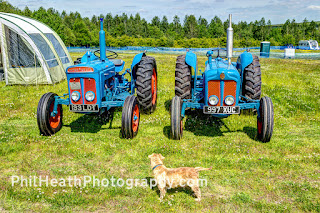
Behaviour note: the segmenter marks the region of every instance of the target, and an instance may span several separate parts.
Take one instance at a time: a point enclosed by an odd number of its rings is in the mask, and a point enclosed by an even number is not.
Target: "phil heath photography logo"
[[[11,186],[30,187],[83,187],[89,186],[96,187],[126,187],[127,189],[131,189],[134,187],[150,187],[151,189],[159,184],[156,179],[150,178],[149,180],[145,178],[143,179],[130,179],[114,178],[113,175],[110,179],[106,178],[100,179],[93,176],[83,176],[79,177],[75,176],[69,176],[65,178],[49,178],[49,176],[31,176],[27,177],[21,176],[11,176]],[[179,182],[181,187],[187,186],[191,187],[195,184],[199,186],[207,186],[207,179],[198,179],[196,183],[194,179],[180,179]],[[164,184],[168,186],[168,188],[172,188],[174,182],[175,183],[174,179],[168,181],[164,180],[159,181],[160,184]]]

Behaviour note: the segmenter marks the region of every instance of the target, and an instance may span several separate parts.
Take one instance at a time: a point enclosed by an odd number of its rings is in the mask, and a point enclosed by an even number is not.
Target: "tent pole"
[[[34,53],[34,60],[35,66],[36,80],[36,86],[37,84],[37,77],[38,79],[37,72],[37,67],[36,60],[35,51]]]

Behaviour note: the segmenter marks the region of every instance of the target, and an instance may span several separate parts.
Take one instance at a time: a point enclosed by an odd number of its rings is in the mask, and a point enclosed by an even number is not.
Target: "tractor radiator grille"
[[[237,85],[235,81],[224,81],[224,98],[229,95],[233,96],[236,100],[236,93]],[[223,101],[223,106],[228,106],[224,103]],[[234,103],[232,106],[233,106],[236,104]]]
[[[86,92],[91,91],[95,94],[95,98],[94,100],[90,102],[88,101],[84,98],[84,104],[96,104],[97,102],[96,86],[95,79],[85,78],[83,79],[84,83],[84,94],[85,96]]]
[[[228,106],[226,105],[225,105],[224,100],[226,96],[231,95],[235,98],[236,98],[236,93],[237,85],[235,81],[228,81],[230,80],[224,81],[220,81],[212,80],[208,82],[208,98],[207,96],[208,100],[210,96],[214,95],[218,97],[219,99],[219,103],[215,106]],[[232,106],[233,106],[236,104],[234,103]],[[206,104],[210,105],[209,103]],[[222,105],[220,104],[223,103]]]
[[[215,95],[218,97],[219,101],[220,102],[216,105],[219,106],[220,106],[221,95],[220,88],[220,81],[209,81],[208,84],[208,100],[210,96]],[[209,102],[208,104],[210,105]]]
[[[72,93],[72,92],[76,91],[80,93],[81,96],[79,100],[77,101],[76,102],[71,99],[71,97],[70,98],[72,104],[82,104],[83,102],[83,96],[81,90],[81,85],[80,78],[73,78],[71,79],[70,79],[69,83],[70,93],[70,97]]]

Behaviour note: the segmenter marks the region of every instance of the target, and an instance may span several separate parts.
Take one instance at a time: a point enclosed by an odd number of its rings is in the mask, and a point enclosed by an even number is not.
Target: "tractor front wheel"
[[[57,132],[62,128],[62,124],[63,112],[62,106],[63,105],[59,104],[57,110],[58,112],[54,117],[50,115],[53,111],[55,98],[54,97],[58,95],[50,92],[43,95],[42,96],[38,104],[37,111],[37,121],[39,130],[41,135],[48,136],[54,135]]]
[[[182,100],[181,99],[179,96],[175,96],[172,100],[171,107],[171,126],[172,138],[176,140],[180,140],[182,138],[183,132],[183,127],[181,113]]]
[[[123,139],[124,138],[133,138],[137,135],[139,127],[140,115],[140,110],[138,100],[136,96],[130,95],[132,96],[129,96],[125,99],[122,111],[122,123],[121,130]]]
[[[260,104],[259,111],[257,119],[257,131],[258,139],[263,142],[269,142],[271,138],[273,131],[274,121],[274,117],[273,104],[270,97],[264,97],[260,99]]]
[[[137,96],[140,105],[142,109],[145,113],[151,113],[156,109],[157,101],[157,68],[156,61],[153,57],[147,56],[143,56],[138,66],[137,73],[136,71],[137,80],[136,78]]]

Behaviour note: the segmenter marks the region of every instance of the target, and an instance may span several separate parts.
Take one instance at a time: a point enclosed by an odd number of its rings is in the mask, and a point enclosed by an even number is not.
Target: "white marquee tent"
[[[0,72],[2,71],[7,85],[20,84],[51,84],[56,83],[66,78],[65,71],[66,67],[73,65],[70,55],[60,37],[50,28],[44,24],[36,20],[15,14],[3,13],[0,12]]]

